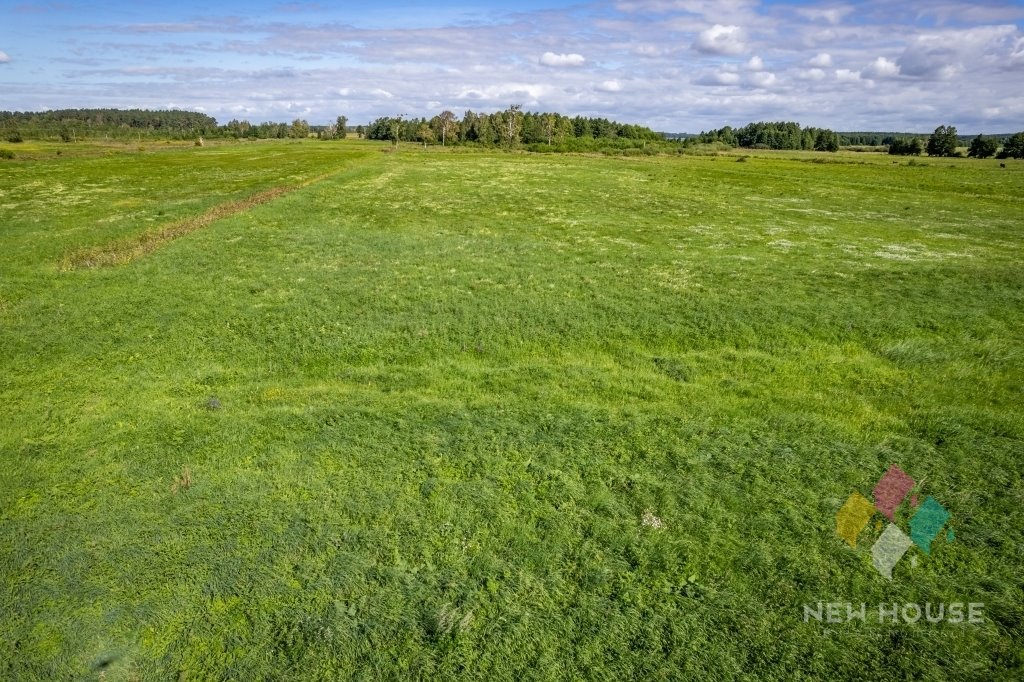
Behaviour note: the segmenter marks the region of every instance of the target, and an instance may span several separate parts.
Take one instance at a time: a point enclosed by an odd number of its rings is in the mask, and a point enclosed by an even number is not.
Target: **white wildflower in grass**
[[[658,529],[664,528],[664,522],[657,516],[653,514],[650,510],[646,510],[643,515],[642,520],[643,525]]]

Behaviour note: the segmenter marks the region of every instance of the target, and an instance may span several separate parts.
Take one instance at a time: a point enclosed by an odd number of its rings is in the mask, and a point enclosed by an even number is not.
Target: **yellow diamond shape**
[[[836,526],[837,534],[847,542],[851,547],[855,548],[858,536],[867,524],[875,510],[874,505],[858,492],[853,492],[836,514]]]

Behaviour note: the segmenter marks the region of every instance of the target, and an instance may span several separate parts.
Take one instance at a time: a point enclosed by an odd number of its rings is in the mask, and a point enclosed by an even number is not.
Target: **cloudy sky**
[[[625,0],[599,1],[521,0],[515,3],[457,0],[418,3],[405,0],[363,0],[358,3],[247,0],[78,3],[0,0],[0,110],[33,110],[70,107],[183,108],[204,111],[219,119],[291,120],[300,116],[317,125],[344,113],[355,123],[386,115],[430,116],[444,109],[491,111],[519,102],[528,109],[601,116],[649,125],[659,130],[689,132],[752,121],[785,119],[842,130],[931,130],[939,124],[954,124],[964,133],[1024,130],[1024,0],[883,0],[870,2],[739,0]]]

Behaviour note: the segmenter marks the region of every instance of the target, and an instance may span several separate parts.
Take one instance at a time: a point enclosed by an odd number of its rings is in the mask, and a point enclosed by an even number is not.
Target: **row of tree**
[[[803,128],[796,122],[758,122],[736,129],[727,126],[720,129],[704,132],[686,142],[722,143],[732,146],[758,149],[837,151],[841,144],[850,142],[849,134],[841,135],[830,130],[811,127]],[[886,134],[877,141],[888,147],[888,153],[895,155],[920,155],[926,152],[930,156],[950,157],[961,156],[958,147],[967,138],[961,138],[955,127],[941,125],[924,141],[920,137]],[[980,135],[970,140],[967,156],[977,158],[986,158],[997,155],[1001,158],[1024,158],[1024,131],[1008,136],[989,136]],[[876,141],[868,133],[853,134],[856,142]],[[999,143],[1001,138],[1003,142],[1001,151]]]
[[[202,113],[178,110],[63,109],[39,112],[22,112],[0,111],[0,134],[6,139],[22,137],[36,139],[57,138],[67,141],[101,136],[124,137],[143,135],[151,137],[186,139],[217,134],[220,129],[215,118]]]
[[[491,114],[466,111],[461,119],[449,110],[430,118],[382,117],[365,126],[349,127],[346,116],[340,116],[328,126],[312,126],[302,118],[289,123],[265,122],[256,124],[235,119],[220,127],[213,117],[197,112],[174,110],[69,109],[40,112],[0,112],[0,138],[16,143],[24,138],[74,140],[94,137],[184,139],[221,136],[239,139],[340,138],[348,132],[379,140],[419,142],[425,144],[474,144],[484,146],[519,146],[571,150],[592,148],[596,145],[618,147],[640,147],[650,141],[666,141],[666,136],[643,126],[619,123],[605,118],[576,116],[570,117],[555,113],[524,112],[519,104]],[[1010,135],[961,137],[954,126],[940,126],[927,138],[894,133],[837,133],[829,129],[801,126],[794,121],[751,123],[739,129],[728,126],[683,139],[680,135],[670,141],[686,144],[719,143],[738,147],[789,150],[837,151],[842,145],[887,146],[891,155],[959,156],[958,147],[968,144],[968,157],[1024,158],[1024,131]]]
[[[998,158],[1007,158],[1024,159],[1024,130],[1013,134],[1004,139],[1000,150],[997,138],[979,135],[971,140],[968,151],[968,156],[980,158],[984,158],[994,155]]]
[[[763,122],[751,123],[741,128],[735,129],[730,126],[726,126],[720,129],[703,132],[692,140],[703,143],[711,143],[718,142],[731,146],[758,149],[793,150],[812,150],[834,152],[840,148],[840,140],[838,134],[829,129],[811,127],[803,128],[796,122],[785,121],[783,122]]]
[[[313,128],[304,119],[296,119],[292,123],[266,122],[255,124],[234,119],[221,127],[213,117],[198,112],[175,110],[64,109],[40,112],[22,112],[0,111],[0,138],[12,142],[28,139],[59,139],[68,142],[99,137],[118,139],[185,139],[225,137],[255,139],[307,138],[315,131],[319,137],[331,138],[347,128],[347,117],[339,116],[335,124]]]
[[[841,146],[871,146],[878,147],[892,145],[895,140],[913,139],[907,133],[895,132],[843,132],[838,133]],[[958,146],[967,146],[973,139],[968,135],[957,135]],[[999,142],[1004,142],[1012,135],[1006,134],[987,136]]]
[[[956,127],[940,125],[929,137],[925,143],[919,137],[903,137],[892,140],[888,145],[888,153],[894,155],[920,155],[925,151],[929,156],[948,157],[962,156],[958,149],[963,138],[958,135]],[[1019,132],[1009,136],[985,136],[980,134],[969,141],[967,156],[975,158],[988,158],[994,156],[1001,158],[1024,158],[1024,132]],[[1000,138],[1004,139],[1000,150]]]
[[[280,139],[291,138],[304,139],[314,135],[320,139],[328,139],[343,138],[347,130],[347,116],[338,116],[335,123],[325,126],[311,126],[305,119],[294,119],[291,124],[271,122],[253,124],[246,120],[233,119],[219,129],[221,135],[237,139]]]
[[[162,110],[70,109],[41,112],[0,112],[0,137],[13,143],[25,139],[58,139],[69,141],[100,137],[119,139],[150,138],[184,139],[225,137],[239,139],[265,139],[306,138],[314,135],[322,140],[339,138],[350,132],[373,139],[448,144],[474,143],[485,146],[528,144],[553,144],[573,140],[664,140],[663,136],[646,127],[616,122],[605,118],[569,117],[555,113],[524,112],[519,104],[491,114],[467,111],[461,119],[448,110],[430,118],[381,117],[366,127],[361,125],[349,128],[347,116],[338,116],[335,122],[326,126],[312,126],[304,119],[295,119],[291,123],[273,122],[252,123],[246,120],[233,119],[223,126],[207,114],[178,110]]]
[[[913,156],[918,156],[922,154],[924,150],[924,145],[921,139],[916,137],[906,138],[900,138],[892,139],[888,144],[888,152],[890,155]]]
[[[523,112],[521,105],[512,105],[508,109],[491,114],[466,111],[460,120],[452,111],[445,111],[431,118],[381,117],[372,122],[365,132],[366,138],[379,140],[419,142],[426,144],[439,143],[443,145],[472,143],[484,146],[507,146],[539,144],[551,145],[565,143],[568,139],[653,141],[664,139],[662,135],[646,127],[620,123],[603,118],[569,117],[555,113]]]

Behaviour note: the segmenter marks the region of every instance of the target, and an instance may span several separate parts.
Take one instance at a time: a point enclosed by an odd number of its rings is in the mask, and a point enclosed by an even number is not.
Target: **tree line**
[[[263,139],[305,138],[313,134],[326,140],[341,135],[347,128],[347,117],[339,116],[336,122],[326,126],[312,126],[303,119],[296,119],[290,123],[274,122],[251,123],[234,119],[220,126],[214,117],[198,112],[178,110],[63,109],[39,112],[0,111],[0,139],[15,143],[25,139],[59,139],[67,142],[97,138],[128,139],[195,139],[201,137],[212,138]]]
[[[577,116],[573,117],[547,112],[525,112],[520,105],[513,105],[505,110],[489,114],[466,111],[460,119],[452,111],[445,111],[429,119],[423,117],[407,119],[403,116],[381,117],[370,123],[365,132],[366,138],[393,142],[419,142],[425,144],[460,145],[473,145],[489,147],[526,145],[558,148],[587,146],[587,142],[598,141],[605,144],[614,141],[630,142],[665,141],[662,135],[644,126],[620,123],[606,118]]]
[[[461,118],[446,110],[433,117],[382,116],[366,126],[349,126],[347,116],[341,115],[328,125],[311,125],[301,117],[289,123],[275,122],[252,123],[236,118],[221,126],[213,117],[199,112],[175,110],[68,109],[38,112],[0,111],[0,139],[16,143],[26,138],[70,141],[100,137],[119,139],[194,139],[200,137],[219,137],[241,139],[303,139],[314,136],[326,140],[340,138],[351,132],[370,139],[429,144],[519,147],[540,151],[634,150],[651,152],[661,147],[647,143],[658,142],[683,147],[713,143],[757,149],[837,151],[842,146],[886,147],[892,155],[959,156],[958,147],[967,146],[967,157],[1024,158],[1024,133],[971,137],[958,135],[955,126],[940,126],[928,137],[896,133],[864,132],[838,133],[826,128],[806,127],[791,121],[750,123],[740,128],[725,127],[690,136],[667,136],[644,126],[621,123],[601,117],[568,116],[557,113],[523,111],[521,105],[513,105],[504,110],[488,114],[466,111]]]
[[[756,149],[838,151],[841,142],[838,134],[829,129],[810,127],[802,128],[799,123],[788,121],[781,122],[763,122],[751,123],[741,128],[734,129],[730,126],[703,132],[687,142],[713,143],[718,142],[730,146]]]
[[[914,138],[911,134],[904,132],[843,132],[838,133],[841,146],[851,146],[878,147],[891,145],[894,141]],[[957,135],[958,146],[967,146],[972,138],[968,135]],[[999,142],[1003,142],[1011,137],[1011,134],[998,134],[989,136]]]
[[[213,117],[201,113],[179,110],[68,109],[40,112],[0,112],[0,138],[12,142],[28,139],[59,139],[67,142],[95,138],[132,139],[185,139],[206,138],[263,139],[307,138],[332,139],[343,137],[350,132],[371,139],[443,144],[473,144],[481,146],[536,145],[586,147],[586,141],[641,143],[665,139],[662,135],[644,126],[622,123],[599,117],[570,117],[556,113],[524,112],[518,104],[491,114],[468,111],[460,118],[448,110],[431,118],[381,117],[367,125],[349,126],[347,116],[339,116],[329,125],[314,126],[299,117],[290,123],[268,121],[259,123],[236,119],[220,126]]]
[[[14,141],[20,138],[43,139],[60,139],[67,142],[96,137],[135,137],[141,135],[157,138],[187,139],[218,134],[219,126],[213,117],[197,112],[178,110],[63,109],[39,112],[0,111],[0,134],[5,140]]]
[[[918,156],[925,152],[930,156],[947,157],[958,157],[963,155],[958,148],[966,138],[959,136],[955,126],[939,125],[926,141],[919,137],[901,137],[891,140],[887,147],[890,155]],[[974,158],[988,158],[994,156],[1001,158],[1024,158],[1024,131],[1010,135],[986,136],[979,134],[968,142],[967,156]]]
[[[836,133],[828,129],[810,127],[802,128],[797,122],[757,122],[735,129],[729,126],[701,133],[696,137],[688,139],[685,143],[722,143],[730,146],[758,149],[836,151],[842,146],[860,145],[885,146],[890,155],[921,155],[953,157],[962,155],[957,148],[969,140],[967,156],[977,158],[996,156],[1000,158],[1024,158],[1024,132],[1007,135],[990,136],[978,135],[973,139],[959,136],[954,126],[941,125],[925,140],[918,136],[892,133]]]
[[[303,139],[314,136],[320,139],[330,139],[343,138],[348,130],[348,118],[342,115],[337,117],[336,121],[328,125],[318,126],[311,125],[304,119],[295,119],[289,124],[285,123],[269,122],[253,124],[246,120],[233,119],[220,128],[221,136],[238,139],[283,139],[290,138]]]

